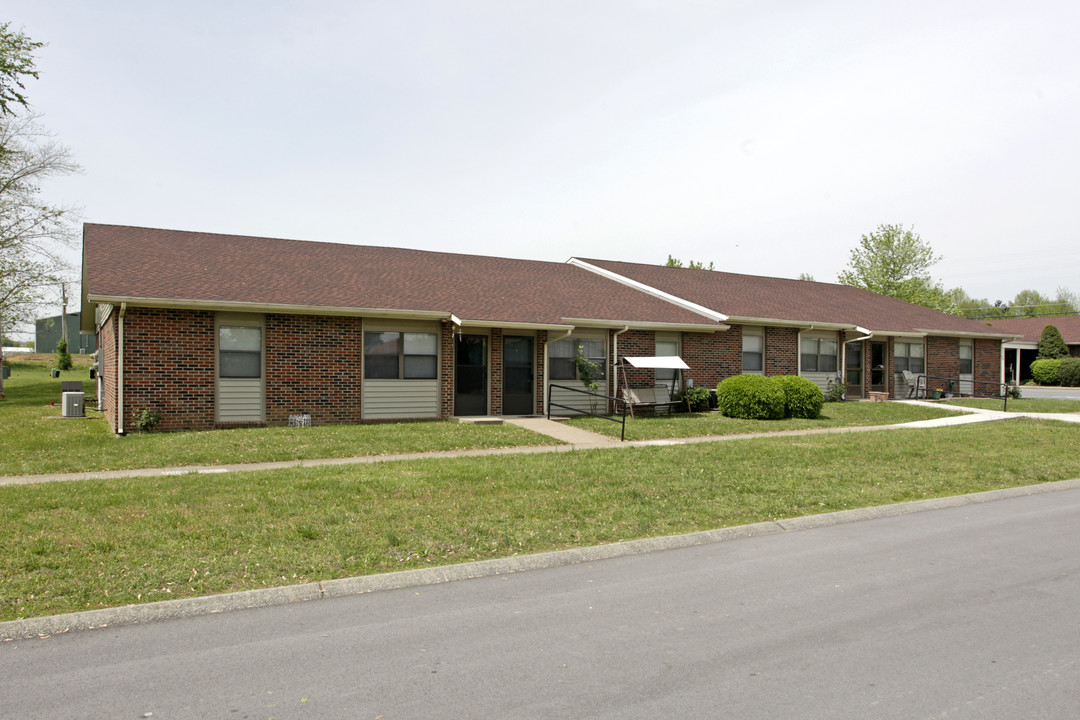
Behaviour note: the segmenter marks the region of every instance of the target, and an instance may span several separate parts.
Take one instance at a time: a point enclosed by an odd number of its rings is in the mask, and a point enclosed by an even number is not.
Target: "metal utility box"
[[[84,417],[84,409],[85,393],[81,392],[64,392],[62,395],[62,417]]]

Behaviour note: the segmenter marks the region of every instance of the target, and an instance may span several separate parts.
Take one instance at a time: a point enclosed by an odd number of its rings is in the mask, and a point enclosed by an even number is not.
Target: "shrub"
[[[57,343],[56,352],[57,350],[57,369],[64,371],[69,371],[73,369],[73,363],[72,358],[68,350],[68,345],[66,340],[62,339]]]
[[[1080,386],[1080,358],[1074,357],[1068,357],[1060,360],[1059,375],[1059,381],[1062,386],[1076,387]]]
[[[782,388],[768,378],[756,375],[738,375],[726,379],[719,383],[717,390],[718,406],[722,414],[729,417],[747,419],[779,419],[784,417],[785,409],[785,394]]]
[[[845,400],[845,386],[838,380],[828,379],[827,389],[823,394],[823,398],[824,402],[840,402]]]
[[[162,417],[162,413],[147,407],[145,407],[135,414],[133,422],[136,429],[140,432],[153,432],[157,427]]]
[[[1031,363],[1032,376],[1035,382],[1040,385],[1059,385],[1060,359],[1038,359]]]
[[[1038,359],[1061,359],[1069,356],[1069,350],[1058,328],[1051,324],[1047,324],[1043,329],[1038,346]]]
[[[812,419],[819,417],[824,401],[823,393],[816,383],[806,378],[792,375],[771,377],[771,381],[782,389],[785,395],[785,417],[793,418]]]
[[[680,399],[683,400],[691,411],[705,411],[709,409],[710,393],[708,388],[700,386],[694,386],[683,389],[680,395]]]

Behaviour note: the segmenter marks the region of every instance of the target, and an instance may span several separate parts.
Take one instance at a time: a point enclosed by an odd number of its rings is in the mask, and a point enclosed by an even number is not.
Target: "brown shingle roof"
[[[981,323],[904,302],[851,286],[780,278],[602,260],[584,259],[587,263],[727,315],[733,322],[748,318],[772,319],[801,323],[830,323],[854,325],[877,332],[910,333],[929,331],[940,334],[956,333],[997,335],[1008,334]]]
[[[255,305],[399,310],[452,313],[464,321],[564,325],[567,318],[591,319],[622,323],[662,323],[718,326],[707,318],[567,264],[370,246],[361,246],[108,225],[86,224],[84,228],[83,297],[91,299],[132,299],[218,303],[250,303]]]
[[[995,330],[1006,333],[1021,335],[1020,341],[1039,343],[1044,328],[1048,325],[1055,325],[1061,333],[1067,344],[1080,344],[1080,316],[1060,316],[1056,317],[1030,318],[1009,318],[984,321]]]

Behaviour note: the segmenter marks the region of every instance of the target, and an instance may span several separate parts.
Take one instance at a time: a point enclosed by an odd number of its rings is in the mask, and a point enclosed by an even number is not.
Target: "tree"
[[[9,30],[10,23],[2,23],[0,27],[0,116],[13,114],[15,109],[8,104],[20,104],[24,109],[28,108],[28,103],[22,92],[24,88],[23,79],[27,77],[37,78],[38,74],[34,61],[34,51],[43,46],[43,43],[33,41],[20,32],[16,33]]]
[[[1059,359],[1069,356],[1069,349],[1056,325],[1048,324],[1043,329],[1038,347],[1037,359]]]
[[[64,371],[69,371],[73,369],[73,363],[71,355],[68,349],[68,344],[66,340],[62,338],[58,341],[56,349],[57,353],[57,369]]]
[[[75,172],[79,169],[68,149],[56,141],[39,122],[39,117],[31,113],[20,113],[17,105],[28,108],[23,83],[25,77],[37,77],[32,53],[43,44],[34,42],[21,33],[12,33],[6,24],[0,24],[0,332],[9,332],[17,322],[31,316],[35,305],[43,300],[47,288],[54,287],[66,266],[58,251],[62,246],[73,244],[75,236],[73,208],[46,203],[40,196],[43,182],[53,177]],[[4,387],[0,377],[0,395]]]
[[[799,275],[798,280],[805,281],[814,282],[815,280],[813,275],[809,273],[804,272]]]
[[[688,269],[698,269],[715,270],[714,263],[710,262],[707,267],[701,262],[690,260],[686,266]],[[675,258],[669,254],[667,261],[664,266],[671,267],[675,267],[680,268],[684,267],[683,262],[679,259]]]
[[[948,312],[956,310],[951,293],[930,277],[929,269],[941,259],[914,231],[913,227],[882,224],[871,234],[862,236],[858,247],[851,250],[847,269],[839,274],[838,281],[843,284],[859,287],[904,301]]]

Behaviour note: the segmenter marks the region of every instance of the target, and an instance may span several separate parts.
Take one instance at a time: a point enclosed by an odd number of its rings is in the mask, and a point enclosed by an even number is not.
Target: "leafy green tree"
[[[1048,324],[1043,329],[1038,347],[1038,359],[1059,359],[1069,356],[1069,349],[1058,328],[1054,325]]]
[[[690,269],[700,269],[715,270],[714,263],[710,262],[707,267],[701,262],[691,260],[687,263],[686,267]],[[665,264],[668,267],[684,267],[683,262],[679,259],[675,258],[669,254],[668,258]]]
[[[33,41],[22,33],[9,30],[10,23],[1,23],[0,28],[0,115],[13,114],[14,110],[9,104],[21,105],[24,109],[29,106],[23,93],[24,89],[23,79],[28,77],[39,78],[34,61],[34,51],[43,46],[43,43]]]
[[[798,279],[804,281],[814,282],[815,280],[813,275],[809,273],[804,272],[799,274]]]
[[[909,226],[883,224],[870,234],[862,236],[859,245],[851,251],[847,268],[838,275],[839,283],[863,288],[882,295],[948,312],[957,310],[951,294],[929,276],[929,269],[942,258]]]

